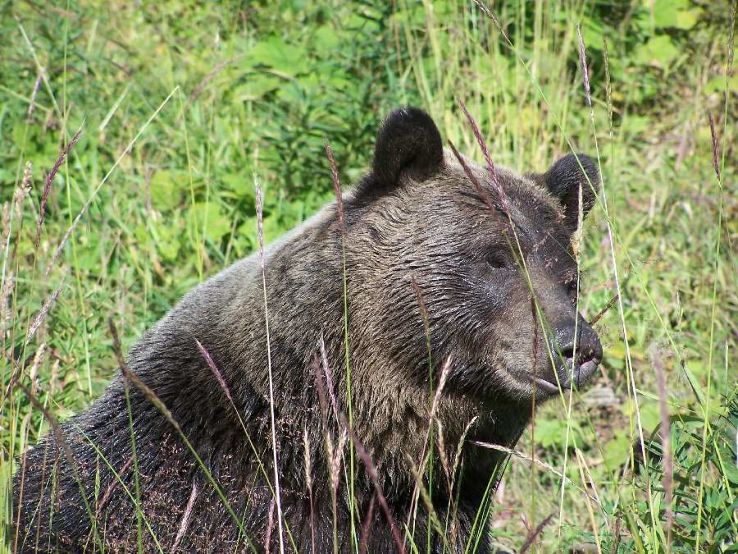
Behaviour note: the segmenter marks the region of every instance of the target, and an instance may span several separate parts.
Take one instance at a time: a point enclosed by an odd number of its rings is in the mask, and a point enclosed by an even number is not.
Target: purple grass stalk
[[[504,194],[498,180],[497,175],[496,168],[491,158],[486,142],[483,137],[476,121],[471,115],[463,101],[459,101],[459,104],[471,127],[475,138],[480,146],[490,178],[500,194],[501,200],[503,201]]]
[[[0,236],[0,252],[4,252],[8,243],[10,232],[10,221],[12,212],[10,203],[4,202],[2,209],[2,232]]]
[[[424,468],[431,453],[428,449],[433,422],[436,418],[436,415],[442,392],[445,386],[452,362],[451,356],[446,361],[440,373],[439,382],[434,395],[431,405],[431,409],[429,417],[428,425],[419,462],[419,468],[413,491],[411,506],[408,515],[408,524],[410,523],[409,519],[415,515],[419,499],[422,476],[422,468]]]
[[[340,178],[336,161],[330,144],[326,143],[324,147],[329,163],[336,202],[336,206],[341,234],[341,255],[343,290],[343,332],[346,396],[349,422],[353,422],[352,407],[350,351],[349,344],[346,256],[345,241],[346,229],[344,209]],[[338,550],[337,529],[337,491],[338,485],[337,472],[334,476],[333,470],[338,471],[336,465],[340,463],[345,441],[348,437],[345,428],[339,438],[338,451],[335,460],[331,456],[331,478],[333,482],[332,492],[333,516],[333,551],[337,554]],[[349,501],[351,534],[352,538],[355,534],[354,519],[353,515],[355,498],[354,489],[354,453],[351,449],[349,470],[350,476],[349,489]],[[338,420],[339,414],[333,393],[333,388],[324,347],[321,352],[324,357],[324,365],[327,386],[329,387],[335,416]],[[331,446],[329,434],[326,429],[326,446],[330,450]]]
[[[663,470],[662,485],[664,489],[664,497],[666,518],[667,552],[671,551],[671,541],[673,522],[672,500],[673,496],[673,459],[671,450],[670,421],[667,399],[667,392],[666,377],[663,363],[658,347],[653,347],[651,353],[652,364],[656,373],[660,416],[660,431],[662,447],[662,462]]]
[[[338,443],[334,449],[329,437],[326,435],[328,441],[330,464],[329,470],[331,479],[332,489],[334,496],[334,503],[337,498],[336,496],[339,484],[340,469],[343,458],[343,454],[349,435],[347,428],[342,429],[338,439]],[[335,512],[336,507],[334,507]]]
[[[112,493],[119,484],[119,479],[113,479],[103,495],[97,504],[96,509],[97,514],[102,510],[109,500]],[[118,473],[121,479],[131,466],[134,460],[133,456],[130,456]]]
[[[339,175],[333,151],[329,144],[325,144],[325,151],[328,158],[331,171],[331,175],[336,198],[339,221],[342,231],[345,231],[345,225],[343,203],[343,198],[341,192],[341,188]]]
[[[305,426],[303,436],[304,460],[305,468],[306,482],[308,490],[310,509],[309,521],[311,534],[311,554],[315,554],[315,531],[314,506],[312,472],[312,463],[310,455],[310,443],[307,428]]]
[[[517,240],[517,236],[512,218],[510,214],[507,194],[501,185],[498,178],[496,168],[490,156],[488,147],[476,121],[469,112],[463,102],[458,101],[471,127],[474,136],[482,152],[485,162],[488,175],[499,197],[501,211],[506,215],[511,229]],[[461,158],[457,150],[452,146],[453,152],[464,168],[465,173],[469,176],[471,172]],[[483,197],[489,209],[493,209],[494,206],[486,194]],[[474,185],[478,190],[482,188],[477,181]]]
[[[274,514],[275,502],[273,498],[270,503],[268,514],[268,522],[267,527],[265,532],[264,545],[265,553],[268,554],[270,550],[271,537],[273,532],[274,526]]]
[[[714,120],[712,114],[708,113],[708,117],[711,135],[711,144],[713,169],[719,182],[721,181],[721,175],[719,161],[720,160],[719,143],[717,136]]]
[[[229,401],[231,407],[243,431],[249,445],[253,452],[260,470],[273,496],[274,490],[260,456],[253,442],[239,411],[234,402],[229,389],[217,366],[206,348],[195,338],[198,348],[206,363],[213,373],[221,388]]]
[[[449,356],[446,361],[441,371],[439,383],[436,389],[431,409],[431,417],[435,419],[438,406],[440,400],[441,394],[445,386],[450,370],[452,363],[452,358],[453,357]]]
[[[471,170],[466,162],[458,151],[453,143],[449,140],[449,146],[457,160],[462,167],[466,175],[472,183],[484,203],[490,210],[494,210],[495,207],[491,199],[477,178]]]
[[[430,434],[432,426],[432,422],[436,417],[439,402],[449,374],[452,362],[452,358],[448,357],[440,373],[439,383],[437,387],[432,401],[431,410],[429,418],[429,426],[427,431],[424,445],[423,454],[421,457],[421,468],[425,463],[426,451],[430,438]]]
[[[343,450],[347,436],[345,430],[340,434],[338,448],[334,448],[334,444],[329,431],[328,420],[328,402],[326,398],[326,394],[324,378],[329,378],[329,374],[321,372],[321,364],[320,357],[316,355],[313,362],[313,370],[320,407],[325,443],[326,452],[329,464],[328,470],[331,487],[330,488],[333,519],[333,528],[334,552],[338,552],[337,525],[337,494],[339,483],[340,464]],[[314,534],[314,530],[311,527],[311,533]]]
[[[586,52],[583,37],[581,31],[581,27],[578,23],[576,27],[578,40],[578,49],[580,68],[582,72],[583,82],[587,104],[590,109],[592,108],[591,89],[586,58]]]
[[[27,344],[33,337],[48,315],[49,312],[61,292],[64,282],[65,272],[59,285],[46,300],[39,311],[33,319],[27,332],[26,339]]]
[[[174,542],[171,548],[171,552],[176,552],[177,549],[189,526],[191,515],[198,492],[197,484],[193,482],[191,494],[189,498]]]
[[[196,344],[202,356],[209,368],[210,368],[231,404],[234,405],[233,399],[229,389],[222,375],[213,360],[210,354],[201,343],[198,339],[195,339]]]
[[[472,420],[468,422],[458,441],[454,455],[454,461],[450,472],[451,480],[449,487],[449,491],[453,491],[455,485],[455,481],[457,470],[460,465],[464,441],[465,441],[468,433],[478,418],[476,415]],[[457,511],[455,507],[451,516],[451,544],[456,544],[458,535],[459,525],[458,517],[456,515]],[[448,509],[451,510],[452,506],[453,496],[450,496]]]
[[[376,491],[371,497],[366,516],[362,527],[361,538],[359,546],[359,554],[368,554],[368,540],[374,514],[375,503],[377,496]]]
[[[47,350],[47,343],[42,342],[35,353],[31,365],[29,372],[29,379],[31,383],[31,391],[35,394],[38,387],[38,371],[41,364],[44,360]]]
[[[467,424],[457,443],[454,458],[454,462],[452,470],[452,476],[454,476],[454,481],[458,469],[461,462],[461,457],[463,449],[463,444],[466,439],[466,437],[474,424],[475,424],[479,416],[474,416]]]
[[[338,413],[339,415],[338,405],[332,378],[330,367],[328,362],[324,339],[322,332],[321,331],[320,340],[320,351],[323,370],[325,378],[326,386],[335,418],[338,420]]]
[[[273,379],[269,325],[269,315],[267,297],[266,266],[264,244],[263,219],[263,190],[255,179],[257,222],[257,230],[263,290],[267,354],[267,364],[269,387],[269,397],[274,473],[274,478],[279,538],[280,554],[284,554],[284,539],[282,525],[282,515],[281,494],[279,480],[276,428],[274,405]]]
[[[364,447],[362,443],[355,434],[348,426],[346,422],[343,422],[350,434],[358,455],[361,459],[374,486],[376,495],[378,499],[390,528],[394,543],[398,553],[403,554],[406,552],[404,544],[395,521],[380,485],[376,468],[369,454]]]
[[[316,355],[313,360],[313,364],[312,364],[318,397],[321,410],[322,423],[327,433],[328,417],[328,403],[326,397],[325,384],[323,380],[323,376],[320,370],[321,364],[318,356]]]
[[[48,198],[54,179],[58,171],[66,159],[70,151],[78,141],[83,130],[80,128],[66,145],[60,149],[58,156],[51,170],[47,176],[41,198],[36,228],[36,234],[34,244],[37,249],[39,245],[41,229],[44,221]]]
[[[15,277],[14,272],[10,271],[5,275],[5,279],[0,292],[0,336],[4,336],[5,331],[10,327],[12,315],[10,309],[10,301],[15,285]]]
[[[523,554],[530,549],[530,548],[535,542],[538,537],[543,530],[550,522],[553,518],[556,512],[553,512],[540,522],[528,535],[524,543],[519,551],[519,554]]]
[[[440,419],[436,418],[435,422],[437,429],[437,448],[442,467],[446,478],[449,496],[451,494],[452,490],[451,486],[452,478],[451,470],[446,449],[445,441],[443,433],[443,427]]]
[[[15,209],[17,219],[21,221],[22,215],[23,202],[31,189],[32,166],[31,162],[27,162],[24,168],[24,172],[20,186],[17,187],[14,193],[12,202]],[[10,228],[9,224],[7,228],[8,232],[6,239],[9,238]]]
[[[429,314],[422,295],[422,292],[413,275],[411,275],[411,285],[415,294],[418,304],[423,322],[425,335],[426,337],[428,353],[429,359],[431,355],[430,346]],[[428,363],[432,363],[431,359]]]
[[[521,249],[515,226],[508,207],[507,195],[497,180],[495,167],[490,158],[487,170],[500,198],[500,207],[496,206],[485,189],[471,170],[465,160],[460,154],[453,143],[449,139],[449,145],[455,157],[462,167],[466,175],[472,183],[483,202],[490,211],[500,210],[506,217],[523,263],[523,268],[527,271]],[[475,121],[466,111],[471,127],[475,130],[474,133],[485,156],[489,157],[488,149],[479,131]]]

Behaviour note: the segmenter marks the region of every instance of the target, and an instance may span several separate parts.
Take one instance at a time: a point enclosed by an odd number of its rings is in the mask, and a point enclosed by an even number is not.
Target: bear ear
[[[383,123],[378,133],[373,160],[372,175],[374,184],[382,188],[391,188],[397,184],[401,175],[405,174],[416,180],[424,180],[434,175],[443,167],[444,159],[442,140],[438,129],[430,116],[422,110],[414,107],[404,107],[392,111]]]
[[[586,216],[593,206],[600,189],[600,176],[595,163],[590,157],[581,153],[576,154],[569,154],[557,160],[541,178],[548,189],[561,203],[564,208],[565,216],[565,224],[573,231],[577,229],[579,214],[579,190],[581,186],[582,210],[583,216]]]

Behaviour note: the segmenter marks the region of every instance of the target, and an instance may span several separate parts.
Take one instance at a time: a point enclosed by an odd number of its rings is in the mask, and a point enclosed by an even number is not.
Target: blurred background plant
[[[256,247],[254,179],[265,188],[265,237],[270,240],[302,221],[334,195],[323,144],[331,142],[344,182],[355,182],[368,165],[377,124],[393,106],[415,103],[432,112],[446,137],[477,159],[478,147],[458,105],[463,100],[480,125],[496,162],[524,171],[543,171],[556,157],[573,149],[600,156],[606,199],[586,227],[582,263],[585,281],[580,309],[591,317],[611,303],[597,325],[607,351],[601,374],[587,392],[549,403],[521,441],[495,498],[494,540],[507,548],[585,552],[737,552],[738,508],[736,349],[738,338],[736,135],[738,76],[733,69],[736,1],[664,0],[531,2],[458,0],[207,2],[184,0],[157,2],[0,2],[0,199],[3,203],[0,384],[0,544],[10,539],[10,479],[15,457],[45,431],[45,421],[11,381],[31,386],[47,409],[61,420],[82,409],[101,393],[117,367],[105,319],[120,321],[126,346],[169,309],[186,290]],[[591,92],[591,113],[583,84],[581,45]]]

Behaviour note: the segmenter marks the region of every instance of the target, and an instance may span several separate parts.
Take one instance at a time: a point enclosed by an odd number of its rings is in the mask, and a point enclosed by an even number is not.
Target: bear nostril
[[[594,332],[587,329],[583,329],[580,335],[578,343],[576,345],[572,337],[567,341],[561,341],[558,352],[561,360],[571,364],[575,359],[577,365],[581,365],[591,361],[596,361],[598,364],[602,357],[602,348],[598,338]]]
[[[574,358],[575,351],[573,343],[565,346],[560,349],[560,354],[562,358],[568,362]],[[581,358],[581,353],[577,353],[579,358]]]
[[[585,344],[579,343],[575,349],[574,345],[568,345],[561,349],[561,357],[569,364],[571,364],[573,360],[576,360],[576,365],[581,365],[594,360],[598,362],[602,358],[601,350],[598,345],[590,344]]]
[[[580,338],[580,352],[578,355],[578,360],[580,364],[593,361],[597,364],[602,359],[603,353],[601,344],[597,335],[588,325],[582,331]]]
[[[591,348],[586,349],[582,349],[578,352],[577,357],[577,362],[581,365],[585,363],[596,359],[594,352]]]

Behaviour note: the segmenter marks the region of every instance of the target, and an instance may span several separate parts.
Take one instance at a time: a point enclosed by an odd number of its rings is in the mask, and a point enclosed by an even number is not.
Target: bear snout
[[[586,383],[596,370],[603,356],[603,351],[598,335],[594,330],[583,318],[579,317],[577,322],[572,321],[565,325],[558,328],[556,332],[555,343],[552,349],[554,356],[555,370],[562,388],[569,387],[581,388]]]

